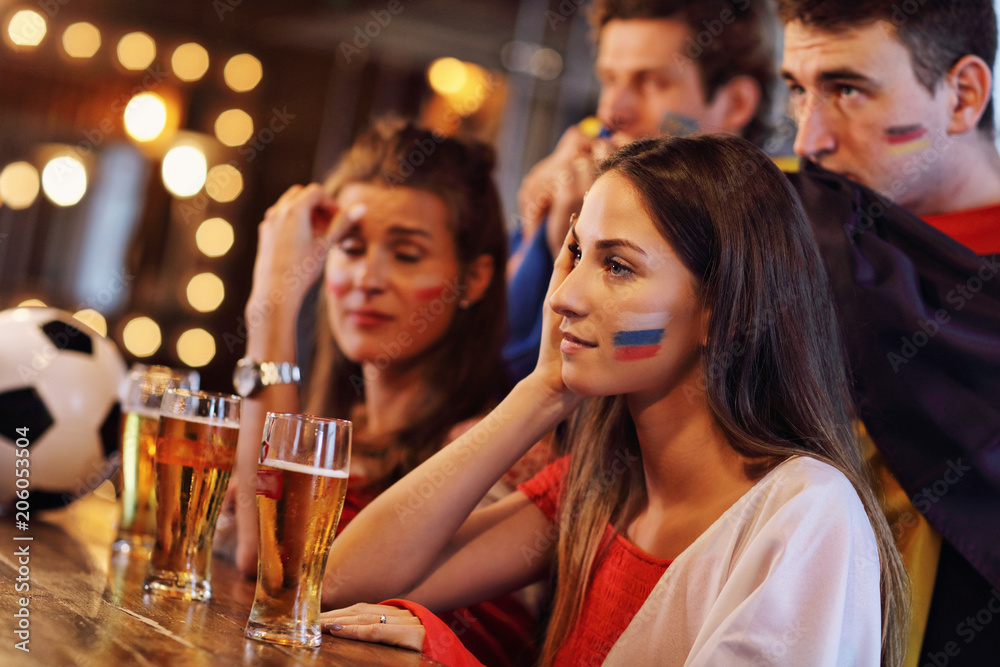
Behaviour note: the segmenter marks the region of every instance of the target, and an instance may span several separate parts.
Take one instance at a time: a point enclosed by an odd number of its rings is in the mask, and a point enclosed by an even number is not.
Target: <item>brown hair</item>
[[[366,183],[389,187],[407,187],[434,193],[447,205],[461,276],[471,263],[484,254],[493,258],[494,276],[481,298],[467,308],[457,308],[445,333],[424,355],[421,365],[427,390],[422,405],[408,427],[395,434],[390,444],[397,445],[403,457],[378,486],[386,487],[438,450],[455,424],[485,412],[508,388],[501,354],[506,324],[506,292],[503,270],[506,259],[506,240],[500,201],[493,179],[494,152],[485,144],[439,136],[412,123],[394,119],[382,119],[356,141],[327,178],[324,187],[335,196],[348,183]],[[361,366],[347,358],[336,344],[324,312],[317,319],[317,351],[305,401],[309,411],[345,417],[364,400],[364,379]],[[321,311],[325,311],[325,294],[321,299]],[[461,299],[459,293],[446,298]],[[429,306],[429,317],[436,314]]]
[[[600,165],[600,172],[621,175],[636,191],[657,228],[698,282],[698,293],[711,308],[706,345],[703,352],[704,394],[715,422],[736,452],[757,463],[747,473],[756,478],[791,456],[804,455],[824,461],[844,473],[856,489],[876,535],[881,571],[883,664],[896,665],[903,658],[906,617],[906,575],[886,519],[868,479],[853,428],[848,378],[827,278],[800,201],[786,178],[764,153],[738,137],[707,135],[701,137],[645,139],[626,146]],[[604,531],[609,522],[621,533],[641,508],[646,498],[642,465],[622,466],[615,461],[642,460],[635,428],[623,396],[591,398],[575,416],[571,431],[571,461],[560,504],[556,594],[542,661],[549,665],[579,616],[594,563],[599,559]]]
[[[711,102],[719,88],[737,76],[749,76],[757,82],[761,95],[760,103],[754,116],[742,132],[743,136],[754,143],[761,144],[772,127],[772,110],[777,82],[776,39],[776,21],[768,3],[762,0],[596,0],[591,11],[591,23],[598,32],[611,20],[648,19],[672,19],[685,23],[691,34],[688,54],[698,64],[707,101]],[[703,32],[707,39],[700,40]]]
[[[908,51],[916,79],[933,94],[938,83],[963,56],[972,55],[982,58],[992,71],[997,49],[997,18],[992,0],[922,0],[908,4],[897,0],[776,0],[781,22],[798,21],[808,26],[831,32],[864,25],[880,20],[892,23],[902,44]],[[992,97],[978,123],[978,128],[992,136],[994,125]]]

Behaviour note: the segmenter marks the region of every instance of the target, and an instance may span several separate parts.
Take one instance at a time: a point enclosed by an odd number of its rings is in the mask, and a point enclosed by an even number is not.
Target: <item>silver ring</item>
[[[380,615],[379,619],[379,623],[381,624],[385,624],[387,623],[387,619],[385,615]]]

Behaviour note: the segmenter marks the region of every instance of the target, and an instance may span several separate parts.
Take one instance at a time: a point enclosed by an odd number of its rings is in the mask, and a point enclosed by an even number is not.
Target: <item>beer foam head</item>
[[[206,417],[194,415],[177,414],[165,413],[161,412],[158,416],[187,422],[207,425],[212,426],[218,426],[236,429],[240,429],[240,420],[236,419],[223,419],[216,417]]]
[[[347,479],[349,475],[347,471],[322,468],[299,463],[268,458],[260,463],[274,468],[285,470],[292,472],[297,472],[337,478]]]

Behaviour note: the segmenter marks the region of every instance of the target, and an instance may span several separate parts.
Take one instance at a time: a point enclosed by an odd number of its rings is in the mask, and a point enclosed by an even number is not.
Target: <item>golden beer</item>
[[[267,458],[258,468],[257,508],[260,538],[257,586],[254,603],[246,629],[247,636],[283,644],[317,646],[322,642],[319,621],[321,588],[329,551],[344,502],[348,478],[347,471],[326,469]]]
[[[257,583],[254,603],[245,630],[245,637],[291,646],[317,647],[321,644],[320,607],[323,580],[330,548],[343,505],[348,482],[352,425],[349,421],[304,415],[267,412],[259,460],[256,498],[259,534]]]
[[[239,426],[239,421],[189,416],[179,418],[161,413],[155,455],[156,495],[156,538],[145,585],[146,589],[176,597],[205,600],[211,597],[210,572],[212,545],[216,524],[235,461]]]
[[[158,423],[158,413],[154,410],[136,410],[122,413],[120,444],[122,487],[122,517],[114,550],[126,552],[136,548],[151,549],[156,530],[154,457]]]
[[[122,515],[117,537],[112,551],[123,553],[135,551],[147,556],[153,545],[156,526],[154,456],[159,413],[164,393],[171,388],[197,389],[201,377],[197,371],[174,369],[164,366],[135,363],[130,369],[127,377],[121,388],[122,415],[119,444],[120,466],[116,485],[122,505]]]

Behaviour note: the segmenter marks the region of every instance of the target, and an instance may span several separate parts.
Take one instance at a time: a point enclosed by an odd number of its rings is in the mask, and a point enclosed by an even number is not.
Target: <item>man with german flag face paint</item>
[[[832,281],[853,375],[857,409],[869,436],[869,458],[883,485],[889,518],[913,584],[910,641],[905,665],[992,665],[1000,653],[1000,555],[1000,173],[1000,160],[994,140],[993,71],[997,45],[997,20],[992,0],[777,0],[785,32],[781,74],[789,89],[791,111],[798,125],[794,151],[804,159],[799,173],[790,175],[802,197]]]
[[[933,54],[945,48],[932,43],[923,27],[913,25],[936,4],[950,12],[951,2],[914,2],[915,13],[908,15],[894,2],[863,3],[869,7],[888,5],[890,13],[855,23],[859,14],[845,7],[840,13],[852,21],[844,25],[830,12],[821,13],[820,2],[784,2],[783,8],[800,7],[805,20],[796,17],[786,23],[781,74],[789,89],[792,114],[799,125],[794,148],[799,156],[871,188],[981,253],[1000,251],[1000,235],[949,223],[934,224],[938,216],[1000,204],[1000,160],[993,140],[992,75],[990,64],[995,50],[974,43],[988,40],[988,35],[973,35],[966,53],[951,53],[935,62],[932,56],[921,57],[918,48]],[[995,17],[989,26],[966,26],[996,38]],[[970,19],[989,21],[989,17],[971,15]],[[981,1],[983,8],[993,9],[988,0]],[[906,36],[907,27],[920,36]],[[835,3],[854,6],[862,3]]]

